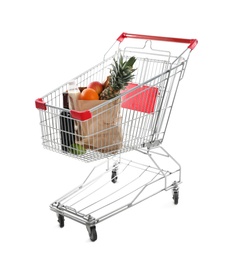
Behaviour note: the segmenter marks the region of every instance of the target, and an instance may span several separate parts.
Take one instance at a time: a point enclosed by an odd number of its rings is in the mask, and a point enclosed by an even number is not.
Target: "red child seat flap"
[[[150,113],[154,112],[154,108],[155,106],[158,89],[157,87],[141,86],[141,87],[123,96],[122,97],[122,107],[125,108],[129,109],[146,113]],[[125,92],[137,86],[138,84],[129,83],[125,90],[121,91],[121,93]]]

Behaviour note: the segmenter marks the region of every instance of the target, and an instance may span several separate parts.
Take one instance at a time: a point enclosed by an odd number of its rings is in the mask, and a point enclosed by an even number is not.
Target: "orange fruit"
[[[99,100],[99,96],[97,92],[93,89],[89,88],[85,89],[84,89],[80,95],[80,99],[83,100]]]

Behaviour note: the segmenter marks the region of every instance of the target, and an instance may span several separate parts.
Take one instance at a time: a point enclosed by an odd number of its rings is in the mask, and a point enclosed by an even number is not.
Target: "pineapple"
[[[120,90],[125,88],[127,85],[134,77],[133,72],[137,69],[133,69],[133,64],[135,63],[136,59],[135,57],[131,57],[128,61],[123,61],[123,59],[122,54],[119,59],[119,62],[114,59],[114,64],[112,64],[112,69],[110,69],[110,76],[108,76],[106,81],[104,84],[104,89],[101,93],[100,96],[100,100],[108,100],[113,98],[120,94]]]

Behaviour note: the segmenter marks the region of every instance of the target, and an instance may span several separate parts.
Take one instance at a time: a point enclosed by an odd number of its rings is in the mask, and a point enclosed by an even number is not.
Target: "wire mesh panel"
[[[69,110],[62,108],[62,93],[67,90],[65,85],[53,92],[52,92],[44,98],[49,105],[47,110],[40,110],[40,114],[43,145],[50,150],[62,153],[79,159],[88,162],[108,157],[113,154],[125,152],[142,147],[148,144],[154,146],[162,143],[177,87],[184,67],[184,63],[180,63],[175,67],[156,76],[142,84],[130,83],[125,90],[117,97],[108,101],[104,101],[100,104],[90,109],[93,117],[84,121],[71,118]],[[134,82],[141,77],[142,72],[139,68],[145,66],[154,68],[157,73],[165,68],[165,62],[152,60],[148,61],[148,65],[141,66],[142,59],[138,60],[139,64],[136,76]],[[87,79],[84,75],[77,79],[77,84],[84,85]],[[102,63],[97,68],[92,70],[101,75],[100,67],[104,68]],[[73,144],[77,146],[71,147],[67,144]],[[153,72],[149,69],[151,76],[153,76]],[[87,72],[88,77],[93,72]],[[85,79],[81,82],[81,78]]]
[[[82,101],[78,100],[78,111],[88,110],[92,116],[84,119],[72,115],[70,110],[63,108],[63,94],[68,91],[68,82],[43,97],[43,101],[46,105],[46,109],[40,111],[40,122],[42,134],[42,142],[45,148],[73,157],[86,162],[94,161],[114,155],[118,153],[122,153],[145,146],[149,148],[157,146],[163,142],[164,137],[179,82],[182,78],[185,70],[189,55],[172,55],[170,51],[154,49],[151,41],[147,40],[144,44],[131,47],[127,46],[123,48],[120,46],[113,51],[112,55],[106,54],[103,61],[81,74],[72,79],[75,85],[83,88],[93,81],[98,81],[103,82],[109,74],[111,65],[114,59],[118,59],[122,55],[124,60],[128,60],[132,55],[136,57],[134,78],[118,96],[110,100],[100,101],[94,105],[90,101],[86,101],[85,108],[81,105]]]

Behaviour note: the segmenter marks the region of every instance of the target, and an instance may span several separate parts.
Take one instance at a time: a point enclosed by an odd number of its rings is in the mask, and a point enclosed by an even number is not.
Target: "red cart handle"
[[[185,43],[189,44],[188,48],[192,50],[195,48],[198,42],[197,39],[190,39],[176,38],[168,37],[154,36],[144,35],[136,34],[122,33],[117,39],[117,41],[121,42],[125,39],[123,38],[132,38],[137,39],[152,40],[165,41],[181,43]]]

